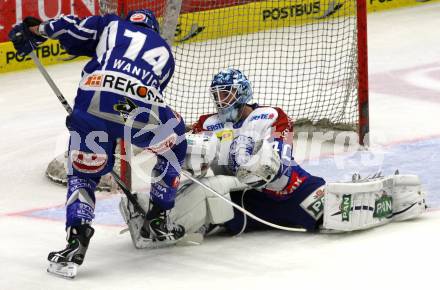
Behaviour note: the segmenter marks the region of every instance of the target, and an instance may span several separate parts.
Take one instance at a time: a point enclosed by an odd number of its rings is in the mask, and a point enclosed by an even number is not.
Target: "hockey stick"
[[[63,106],[69,115],[71,115],[73,111],[71,107],[49,74],[36,55],[34,51],[29,54],[32,59],[39,70]],[[120,179],[116,172],[115,173],[112,169],[111,174],[115,181],[127,197],[128,200],[132,203],[135,208],[139,213],[145,217],[146,213],[144,209],[139,205],[135,196],[131,192],[128,188],[126,184]]]
[[[270,227],[286,231],[295,232],[306,232],[307,230],[303,228],[301,228],[287,227],[271,223],[262,219],[258,217],[253,214],[220,194],[209,186],[205,184],[199,180],[195,178],[188,172],[184,170],[182,170],[182,174],[186,176],[189,179],[203,187],[207,190],[219,197],[227,203],[241,212],[246,215],[253,219]]]

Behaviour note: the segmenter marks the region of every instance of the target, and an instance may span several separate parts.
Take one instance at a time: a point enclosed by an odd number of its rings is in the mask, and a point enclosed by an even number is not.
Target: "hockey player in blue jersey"
[[[157,163],[153,170],[154,180],[151,184],[149,210],[142,226],[142,235],[138,238],[148,242],[172,244],[184,236],[185,231],[183,227],[170,221],[168,215],[169,210],[174,206],[175,195],[180,176],[180,169],[186,150],[186,141],[184,135],[184,122],[180,116],[165,104],[162,93],[173,75],[175,63],[170,47],[159,34],[159,25],[154,15],[149,9],[130,11],[124,20],[113,14],[101,16],[93,16],[82,19],[72,16],[63,16],[43,22],[33,17],[28,17],[20,24],[14,27],[9,35],[20,56],[28,54],[48,38],[57,39],[69,54],[92,57],[84,67],[72,114],[67,118],[66,123],[71,135],[68,151],[68,189],[66,207],[66,228],[68,245],[64,250],[50,253],[48,259],[53,263],[64,265],[71,263],[81,265],[94,230],[91,225],[94,218],[95,198],[94,190],[101,177],[112,170],[114,163],[114,153],[117,137],[157,154]]]

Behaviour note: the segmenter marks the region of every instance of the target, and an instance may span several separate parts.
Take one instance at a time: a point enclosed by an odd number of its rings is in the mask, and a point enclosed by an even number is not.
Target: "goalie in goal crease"
[[[244,232],[263,229],[276,226],[304,229],[309,231],[339,232],[366,229],[394,221],[406,220],[418,216],[426,210],[425,197],[418,177],[414,175],[377,176],[367,179],[344,183],[326,183],[323,178],[311,175],[297,164],[293,159],[292,141],[293,129],[291,121],[281,108],[250,104],[253,95],[250,83],[244,74],[236,69],[225,69],[215,75],[210,86],[210,91],[217,108],[217,113],[202,115],[192,128],[192,132],[186,134],[188,147],[183,169],[192,174],[192,179],[204,183],[194,182],[190,179],[180,185],[170,217],[177,224],[183,225],[188,233],[200,233],[204,235],[211,235],[221,231],[234,235]],[[233,202],[268,223],[264,224],[248,217],[223,199],[219,195]],[[126,207],[127,201],[124,196],[121,201],[121,208]],[[214,176],[206,177],[209,168],[213,171]],[[132,234],[135,247],[137,235]],[[129,217],[125,214],[124,219],[128,221]]]

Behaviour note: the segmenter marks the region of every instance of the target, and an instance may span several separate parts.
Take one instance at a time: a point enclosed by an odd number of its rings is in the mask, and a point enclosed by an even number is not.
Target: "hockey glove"
[[[279,156],[277,151],[273,149],[273,144],[263,141],[260,147],[256,153],[244,164],[240,165],[237,170],[236,176],[240,182],[247,184],[251,187],[259,189],[265,187],[269,183],[274,180],[278,173],[280,169],[281,165],[281,160]]]
[[[39,45],[44,42],[47,38],[43,36],[35,34],[36,33],[31,32],[30,27],[39,26],[42,22],[38,19],[34,17],[29,16],[24,19],[23,22],[13,27],[9,34],[9,38],[12,42],[14,46],[17,51],[18,55],[23,56],[27,55],[35,49]]]

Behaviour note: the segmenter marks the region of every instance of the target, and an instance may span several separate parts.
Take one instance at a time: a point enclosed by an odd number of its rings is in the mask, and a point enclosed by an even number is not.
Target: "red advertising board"
[[[9,0],[7,1],[0,1],[0,42],[4,42],[8,40],[7,35],[14,24],[21,22],[24,17],[29,16],[36,16],[43,20],[45,20],[56,17],[62,14],[74,14],[81,17],[88,16],[95,14],[98,10],[97,0]]]

